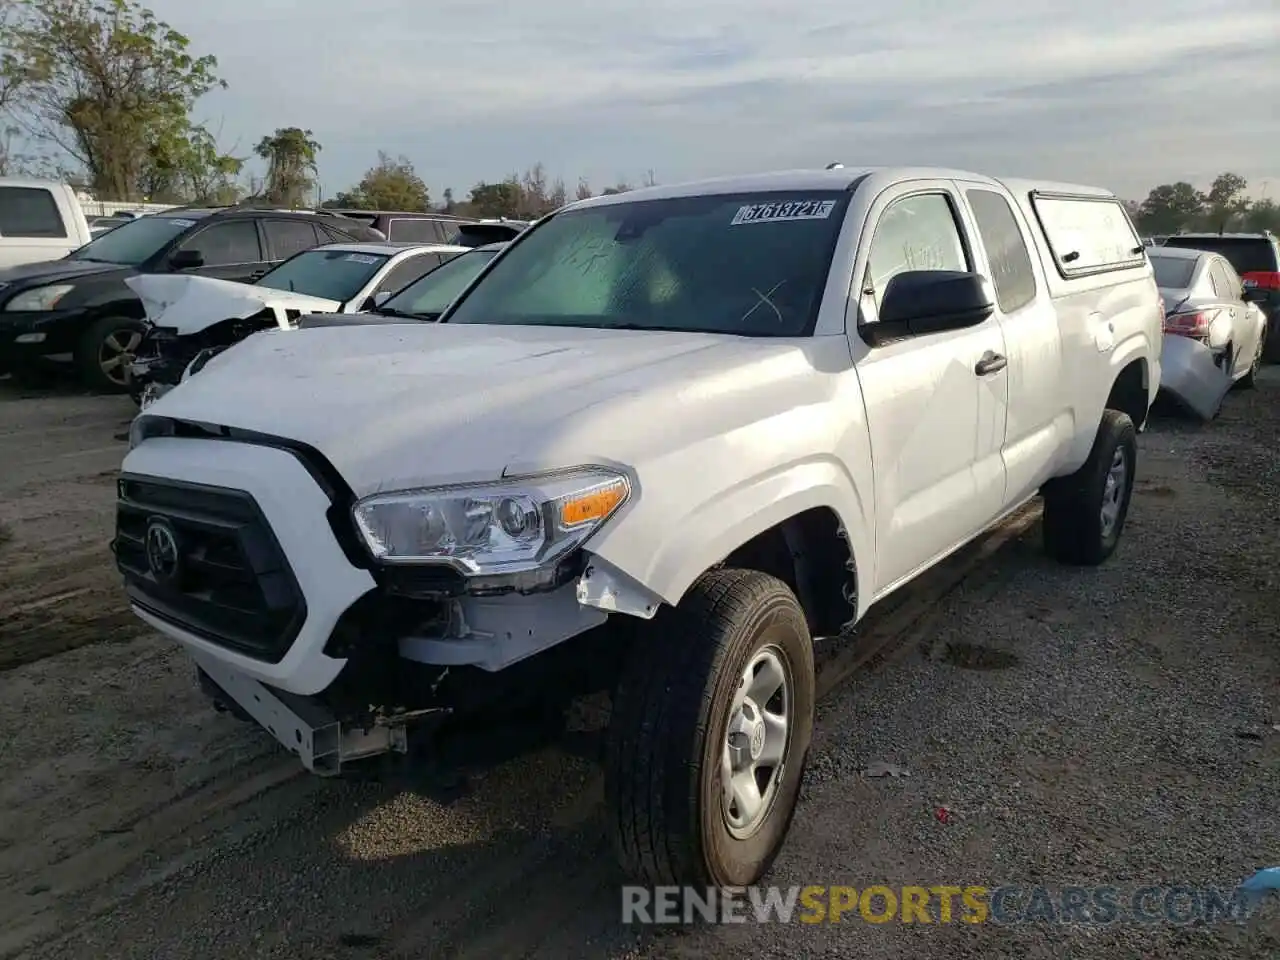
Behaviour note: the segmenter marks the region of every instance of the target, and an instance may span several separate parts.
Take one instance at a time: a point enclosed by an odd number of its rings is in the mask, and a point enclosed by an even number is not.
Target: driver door
[[[266,260],[258,227],[254,220],[245,218],[214,223],[186,238],[178,249],[184,251],[198,251],[203,260],[202,265],[181,272],[218,279],[247,283],[251,283],[263,275],[271,265]]]
[[[1007,373],[1000,364],[1006,350],[999,320],[993,316],[976,327],[916,335],[871,347],[856,330],[849,334],[866,409],[872,457],[875,511],[876,596],[883,594],[980,532],[1003,511],[1006,477],[1002,456],[1008,389]],[[891,188],[872,205],[862,243],[861,289],[854,292],[860,326],[876,323],[885,287],[892,276],[909,270],[982,271],[962,201],[949,181],[919,181]]]

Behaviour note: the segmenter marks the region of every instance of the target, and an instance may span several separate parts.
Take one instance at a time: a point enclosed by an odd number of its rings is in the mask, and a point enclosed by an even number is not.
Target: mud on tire
[[[1105,561],[1115,550],[1123,529],[1131,499],[1137,460],[1136,428],[1129,416],[1116,410],[1105,410],[1089,458],[1076,474],[1052,481],[1044,490],[1043,534],[1046,552],[1058,562],[1076,565],[1097,565]]]
[[[812,644],[803,611],[787,586],[775,578],[750,570],[716,569],[702,576],[676,608],[663,608],[633,644],[617,685],[606,752],[606,797],[620,863],[631,879],[652,885],[687,885],[699,888],[752,885],[767,871],[782,846],[793,816],[812,733],[815,694]],[[759,819],[744,828],[744,809],[725,797],[725,783],[743,784],[747,775],[757,782],[765,776]],[[783,675],[787,695],[757,704],[748,694],[765,697],[775,675]],[[778,753],[782,755],[771,771],[746,769]],[[787,716],[786,735],[777,740],[779,703]]]

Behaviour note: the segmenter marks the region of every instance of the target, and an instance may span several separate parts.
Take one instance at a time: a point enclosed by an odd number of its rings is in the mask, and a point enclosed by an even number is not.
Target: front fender
[[[607,530],[608,536],[586,546],[587,551],[616,567],[668,604],[676,605],[698,577],[755,536],[804,511],[815,508],[831,508],[845,530],[857,577],[858,617],[865,611],[871,593],[872,549],[869,509],[844,468],[833,459],[816,459],[784,466],[692,502],[680,499],[687,489],[675,484],[650,494],[644,491]]]

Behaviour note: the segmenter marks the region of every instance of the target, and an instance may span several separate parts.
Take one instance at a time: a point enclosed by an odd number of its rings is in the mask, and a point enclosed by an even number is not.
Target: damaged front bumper
[[[1162,347],[1160,389],[1203,420],[1211,420],[1216,416],[1231,385],[1228,373],[1222,367],[1220,357],[1207,345],[1192,338],[1165,334]]]

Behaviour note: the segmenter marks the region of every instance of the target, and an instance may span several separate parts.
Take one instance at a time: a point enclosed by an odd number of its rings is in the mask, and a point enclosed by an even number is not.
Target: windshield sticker
[[[188,219],[170,218],[172,223],[183,228],[188,228],[195,225],[196,221]]]
[[[345,261],[370,265],[378,263],[378,258],[374,256],[359,254],[350,254],[344,258]]]
[[[833,211],[836,203],[834,200],[802,200],[788,202],[745,205],[740,208],[731,221],[731,225],[799,220],[827,219]]]

